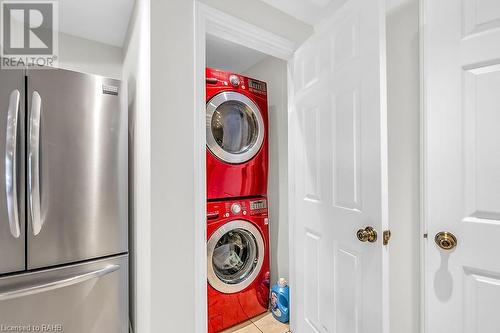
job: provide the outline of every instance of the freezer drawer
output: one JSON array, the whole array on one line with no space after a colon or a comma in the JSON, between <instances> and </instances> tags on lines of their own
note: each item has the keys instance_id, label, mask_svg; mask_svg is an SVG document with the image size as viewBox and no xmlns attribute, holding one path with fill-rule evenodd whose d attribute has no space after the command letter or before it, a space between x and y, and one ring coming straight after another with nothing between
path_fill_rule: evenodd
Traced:
<instances>
[{"instance_id":1,"label":"freezer drawer","mask_svg":"<svg viewBox=\"0 0 500 333\"><path fill-rule=\"evenodd\" d=\"M28 217L28 269L41 268L126 252L128 248L128 116L126 104L126 91L121 81L59 69L28 70L28 113L27 125L28 137L27 185Z\"/></svg>"},{"instance_id":2,"label":"freezer drawer","mask_svg":"<svg viewBox=\"0 0 500 333\"><path fill-rule=\"evenodd\" d=\"M0 278L0 330L7 331L86 333L128 333L128 255L58 268Z\"/></svg>"}]
</instances>

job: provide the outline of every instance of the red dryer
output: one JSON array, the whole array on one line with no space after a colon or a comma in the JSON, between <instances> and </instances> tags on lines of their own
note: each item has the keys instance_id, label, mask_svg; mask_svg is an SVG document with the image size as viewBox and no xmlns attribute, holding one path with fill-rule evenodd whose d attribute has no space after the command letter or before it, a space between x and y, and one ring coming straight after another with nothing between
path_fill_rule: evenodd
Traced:
<instances>
[{"instance_id":1,"label":"red dryer","mask_svg":"<svg viewBox=\"0 0 500 333\"><path fill-rule=\"evenodd\" d=\"M207 152L206 158L207 170L207 200L238 197L263 196L267 195L268 157L268 119L267 88L266 83L239 75L214 69L206 68L206 130Z\"/></svg>"},{"instance_id":2,"label":"red dryer","mask_svg":"<svg viewBox=\"0 0 500 333\"><path fill-rule=\"evenodd\" d=\"M268 310L268 303L270 280L268 213L266 198L255 198L253 199L237 199L225 201L209 202L207 208L208 226L207 239L208 307L208 333L215 333L250 319Z\"/></svg>"}]
</instances>

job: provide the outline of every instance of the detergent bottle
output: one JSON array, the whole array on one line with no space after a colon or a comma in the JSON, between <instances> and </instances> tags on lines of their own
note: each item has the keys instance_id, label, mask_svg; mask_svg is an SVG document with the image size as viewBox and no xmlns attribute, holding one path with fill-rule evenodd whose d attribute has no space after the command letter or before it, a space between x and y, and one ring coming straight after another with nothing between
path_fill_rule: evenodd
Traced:
<instances>
[{"instance_id":1,"label":"detergent bottle","mask_svg":"<svg viewBox=\"0 0 500 333\"><path fill-rule=\"evenodd\" d=\"M273 314L274 318L281 322L286 323L289 321L289 288L285 279L284 278L280 278L277 284L273 285L271 289L271 310Z\"/></svg>"}]
</instances>

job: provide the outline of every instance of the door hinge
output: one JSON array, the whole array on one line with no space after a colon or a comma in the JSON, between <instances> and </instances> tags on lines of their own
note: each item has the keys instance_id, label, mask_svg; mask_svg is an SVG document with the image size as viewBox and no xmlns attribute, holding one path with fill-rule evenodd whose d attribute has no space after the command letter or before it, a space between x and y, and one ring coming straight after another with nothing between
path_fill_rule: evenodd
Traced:
<instances>
[{"instance_id":1,"label":"door hinge","mask_svg":"<svg viewBox=\"0 0 500 333\"><path fill-rule=\"evenodd\" d=\"M388 245L389 241L391 237L391 231L389 230L385 230L383 233L383 245Z\"/></svg>"}]
</instances>

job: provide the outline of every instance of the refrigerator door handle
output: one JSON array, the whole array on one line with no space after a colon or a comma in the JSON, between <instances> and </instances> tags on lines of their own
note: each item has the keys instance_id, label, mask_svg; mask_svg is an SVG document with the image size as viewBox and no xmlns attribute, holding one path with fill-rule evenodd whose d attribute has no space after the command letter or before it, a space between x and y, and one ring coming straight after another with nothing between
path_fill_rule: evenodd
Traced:
<instances>
[{"instance_id":1,"label":"refrigerator door handle","mask_svg":"<svg viewBox=\"0 0 500 333\"><path fill-rule=\"evenodd\" d=\"M20 229L18 209L17 188L17 141L17 128L20 97L20 91L16 89L12 91L10 95L7 119L5 154L5 177L8 218L11 235L15 238L19 238L20 234Z\"/></svg>"},{"instance_id":2,"label":"refrigerator door handle","mask_svg":"<svg viewBox=\"0 0 500 333\"><path fill-rule=\"evenodd\" d=\"M112 264L100 269L85 273L71 276L60 279L57 279L40 284L36 284L16 289L4 291L0 291L0 301L12 299L36 294L45 292L81 283L90 280L99 278L118 270L120 266L116 264Z\"/></svg>"},{"instance_id":3,"label":"refrigerator door handle","mask_svg":"<svg viewBox=\"0 0 500 333\"><path fill-rule=\"evenodd\" d=\"M39 178L40 168L39 164L40 132L41 104L41 98L38 92L34 91L32 95L29 130L29 144L28 167L28 180L29 202L33 233L35 236L39 234L42 227L42 223L40 209L40 193Z\"/></svg>"}]
</instances>

